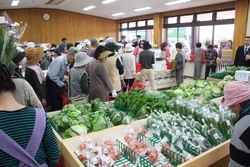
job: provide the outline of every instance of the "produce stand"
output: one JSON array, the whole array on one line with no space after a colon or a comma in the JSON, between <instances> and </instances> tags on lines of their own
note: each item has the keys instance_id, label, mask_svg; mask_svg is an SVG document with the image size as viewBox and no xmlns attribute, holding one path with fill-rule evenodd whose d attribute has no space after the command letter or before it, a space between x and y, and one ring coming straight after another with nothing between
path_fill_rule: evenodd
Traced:
<instances>
[{"instance_id":1,"label":"produce stand","mask_svg":"<svg viewBox=\"0 0 250 167\"><path fill-rule=\"evenodd\" d=\"M63 167L82 167L84 166L80 160L78 158L74 152L74 150L78 149L82 138L91 138L92 141L100 140L105 139L115 139L120 138L125 135L124 127L125 129L126 125L125 125L119 125L121 126L117 126L110 128L106 129L96 132L90 133L84 136L79 136L67 139L64 139L62 142L62 147L61 151L64 157L64 162L65 166ZM135 128L140 126L145 120L145 119L137 121L136 121L130 124L131 127Z\"/></svg>"},{"instance_id":2,"label":"produce stand","mask_svg":"<svg viewBox=\"0 0 250 167\"><path fill-rule=\"evenodd\" d=\"M65 167L83 167L83 165L74 152L74 151L78 149L81 142L83 138L89 138L94 141L96 140L105 139L120 139L124 136L125 132L124 129L125 129L127 125L122 125L118 126L107 129L97 132L90 133L85 136L81 136L75 137L68 139L63 140L62 143L62 154L64 155L65 161ZM226 167L229 161L228 154L229 156L229 147L230 139L219 145L209 150L178 166L179 167L215 167L219 165L221 167ZM133 127L138 127L146 120L144 119L142 120L136 121L130 125L128 126Z\"/></svg>"}]
</instances>

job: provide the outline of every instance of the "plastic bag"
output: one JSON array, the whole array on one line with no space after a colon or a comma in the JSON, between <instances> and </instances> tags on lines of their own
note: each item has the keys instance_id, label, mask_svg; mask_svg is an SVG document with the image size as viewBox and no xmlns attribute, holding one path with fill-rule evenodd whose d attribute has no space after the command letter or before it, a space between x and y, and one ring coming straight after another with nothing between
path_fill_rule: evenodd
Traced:
<instances>
[{"instance_id":1,"label":"plastic bag","mask_svg":"<svg viewBox=\"0 0 250 167\"><path fill-rule=\"evenodd\" d=\"M135 80L132 86L130 87L129 92L131 92L136 88L140 88L138 89L144 90L146 86L147 85L143 82L139 80Z\"/></svg>"}]
</instances>

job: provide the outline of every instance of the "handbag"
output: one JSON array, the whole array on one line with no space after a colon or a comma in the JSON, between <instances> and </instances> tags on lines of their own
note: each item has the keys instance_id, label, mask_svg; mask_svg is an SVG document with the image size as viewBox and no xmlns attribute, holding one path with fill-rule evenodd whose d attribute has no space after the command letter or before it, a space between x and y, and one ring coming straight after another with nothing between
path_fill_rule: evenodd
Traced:
<instances>
[{"instance_id":1,"label":"handbag","mask_svg":"<svg viewBox=\"0 0 250 167\"><path fill-rule=\"evenodd\" d=\"M88 96L84 94L82 94L78 95L79 96L69 98L70 102L73 104L84 104L88 102Z\"/></svg>"},{"instance_id":2,"label":"handbag","mask_svg":"<svg viewBox=\"0 0 250 167\"><path fill-rule=\"evenodd\" d=\"M69 102L69 101L67 93L63 92L62 91L61 97L62 107L70 103Z\"/></svg>"}]
</instances>

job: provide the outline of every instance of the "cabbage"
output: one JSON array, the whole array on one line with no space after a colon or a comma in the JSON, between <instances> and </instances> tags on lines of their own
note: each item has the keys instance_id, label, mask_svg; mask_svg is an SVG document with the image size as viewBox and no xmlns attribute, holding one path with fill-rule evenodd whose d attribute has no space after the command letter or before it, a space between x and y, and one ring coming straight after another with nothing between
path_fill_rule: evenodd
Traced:
<instances>
[{"instance_id":1,"label":"cabbage","mask_svg":"<svg viewBox=\"0 0 250 167\"><path fill-rule=\"evenodd\" d=\"M217 87L213 87L212 89L212 93L216 95L220 95L222 93L221 89Z\"/></svg>"},{"instance_id":2,"label":"cabbage","mask_svg":"<svg viewBox=\"0 0 250 167\"><path fill-rule=\"evenodd\" d=\"M225 81L229 81L234 79L233 76L229 75L225 75L227 76L224 76L223 80Z\"/></svg>"},{"instance_id":3,"label":"cabbage","mask_svg":"<svg viewBox=\"0 0 250 167\"><path fill-rule=\"evenodd\" d=\"M183 90L179 88L179 89L174 90L174 94L177 95L181 96L185 93L184 92Z\"/></svg>"},{"instance_id":4,"label":"cabbage","mask_svg":"<svg viewBox=\"0 0 250 167\"><path fill-rule=\"evenodd\" d=\"M188 87L188 83L181 83L179 87L183 90L186 90Z\"/></svg>"},{"instance_id":5,"label":"cabbage","mask_svg":"<svg viewBox=\"0 0 250 167\"><path fill-rule=\"evenodd\" d=\"M224 81L219 81L216 86L221 89L223 89L224 85Z\"/></svg>"},{"instance_id":6,"label":"cabbage","mask_svg":"<svg viewBox=\"0 0 250 167\"><path fill-rule=\"evenodd\" d=\"M97 131L103 130L104 129L109 128L114 126L112 122L111 122L109 118L99 113L100 114L96 113L98 114L93 115L92 124L92 132Z\"/></svg>"},{"instance_id":7,"label":"cabbage","mask_svg":"<svg viewBox=\"0 0 250 167\"><path fill-rule=\"evenodd\" d=\"M206 84L204 83L206 82L201 81L197 81L196 86L196 87L203 88L204 88Z\"/></svg>"},{"instance_id":8,"label":"cabbage","mask_svg":"<svg viewBox=\"0 0 250 167\"><path fill-rule=\"evenodd\" d=\"M81 124L80 125L76 125L72 126L66 130L63 134L64 137L66 138L70 138L75 136L86 135L88 130L88 129L85 125Z\"/></svg>"},{"instance_id":9,"label":"cabbage","mask_svg":"<svg viewBox=\"0 0 250 167\"><path fill-rule=\"evenodd\" d=\"M211 91L205 91L204 94L204 98L209 99L213 97L211 96L213 96Z\"/></svg>"}]
</instances>

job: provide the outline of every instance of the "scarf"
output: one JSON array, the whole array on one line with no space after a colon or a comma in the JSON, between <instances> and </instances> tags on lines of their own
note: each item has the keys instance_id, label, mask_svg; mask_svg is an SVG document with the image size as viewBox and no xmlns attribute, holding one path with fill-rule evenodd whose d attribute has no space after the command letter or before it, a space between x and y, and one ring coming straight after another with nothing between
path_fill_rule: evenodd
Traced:
<instances>
[{"instance_id":1,"label":"scarf","mask_svg":"<svg viewBox=\"0 0 250 167\"><path fill-rule=\"evenodd\" d=\"M27 66L27 67L35 71L36 74L41 85L45 80L45 77L43 72L38 64L35 65L29 66Z\"/></svg>"}]
</instances>

